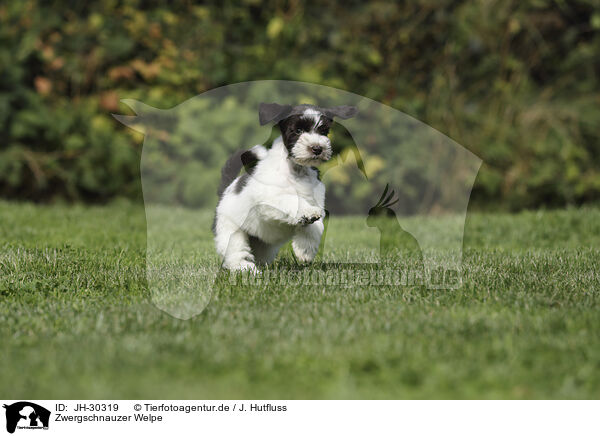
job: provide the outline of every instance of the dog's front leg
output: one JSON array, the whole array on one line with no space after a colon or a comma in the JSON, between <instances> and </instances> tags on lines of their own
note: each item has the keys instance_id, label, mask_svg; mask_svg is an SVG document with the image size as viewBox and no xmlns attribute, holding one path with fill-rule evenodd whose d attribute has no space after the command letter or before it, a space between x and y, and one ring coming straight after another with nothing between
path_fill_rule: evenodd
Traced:
<instances>
[{"instance_id":1,"label":"dog's front leg","mask_svg":"<svg viewBox=\"0 0 600 436\"><path fill-rule=\"evenodd\" d=\"M293 237L292 244L293 251L297 259L302 262L311 262L315 257L318 251L324 227L323 221L322 217L316 221L309 224L298 227Z\"/></svg>"},{"instance_id":2,"label":"dog's front leg","mask_svg":"<svg viewBox=\"0 0 600 436\"><path fill-rule=\"evenodd\" d=\"M324 216L324 210L318 207L310 205L305 201L300 199L296 196L291 195L283 197L281 196L277 197L277 202L261 202L256 209L262 220L272 221L276 221L293 226L305 225L313 223Z\"/></svg>"}]
</instances>

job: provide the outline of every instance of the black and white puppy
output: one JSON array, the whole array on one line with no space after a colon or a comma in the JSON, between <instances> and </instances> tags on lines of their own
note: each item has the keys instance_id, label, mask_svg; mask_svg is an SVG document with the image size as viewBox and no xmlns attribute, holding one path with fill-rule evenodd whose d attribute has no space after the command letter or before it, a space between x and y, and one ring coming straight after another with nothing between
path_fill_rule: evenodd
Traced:
<instances>
[{"instance_id":1,"label":"black and white puppy","mask_svg":"<svg viewBox=\"0 0 600 436\"><path fill-rule=\"evenodd\" d=\"M223 258L223 267L232 270L255 270L257 264L266 264L272 262L282 245L291 239L294 253L298 260L305 262L312 261L317 253L324 227L325 186L319 179L319 173L315 166L332 158L332 149L328 133L335 116L347 120L358 112L353 106L341 106L326 108L303 104L297 106L261 103L259 107L259 121L262 126L273 121L280 128L281 134L273 143L270 149L258 144L248 151L238 153L230 158L223 169L214 225L216 251ZM246 169L242 175L238 175L242 165Z\"/></svg>"}]
</instances>

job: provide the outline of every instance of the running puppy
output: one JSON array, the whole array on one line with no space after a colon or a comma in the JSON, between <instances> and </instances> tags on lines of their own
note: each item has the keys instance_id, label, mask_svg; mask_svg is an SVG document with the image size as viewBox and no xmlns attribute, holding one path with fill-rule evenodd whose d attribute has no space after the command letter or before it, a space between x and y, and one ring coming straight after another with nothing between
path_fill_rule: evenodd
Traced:
<instances>
[{"instance_id":1,"label":"running puppy","mask_svg":"<svg viewBox=\"0 0 600 436\"><path fill-rule=\"evenodd\" d=\"M223 169L218 203L213 228L217 253L223 258L223 267L232 270L255 270L257 264L267 264L273 261L282 245L291 239L294 253L298 260L305 262L312 261L317 253L323 231L325 195L325 186L319 179L319 174L315 166L330 159L332 155L331 141L327 136L334 118L348 119L357 114L357 108L350 106L340 106L325 108L304 104L295 106L272 103L261 103L259 107L259 119L261 126L274 121L282 133L273 143L270 149L258 144L248 151L235 153L227 162ZM243 165L245 173L238 175Z\"/></svg>"}]
</instances>

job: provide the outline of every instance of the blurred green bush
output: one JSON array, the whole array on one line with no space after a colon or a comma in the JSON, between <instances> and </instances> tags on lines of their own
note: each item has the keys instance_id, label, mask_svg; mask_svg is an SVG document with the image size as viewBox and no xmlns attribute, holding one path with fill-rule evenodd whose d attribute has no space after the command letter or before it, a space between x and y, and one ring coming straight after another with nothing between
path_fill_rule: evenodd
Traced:
<instances>
[{"instance_id":1,"label":"blurred green bush","mask_svg":"<svg viewBox=\"0 0 600 436\"><path fill-rule=\"evenodd\" d=\"M484 160L471 200L477 207L515 209L583 203L600 199L600 143L599 139L600 101L600 5L593 0L555 1L443 1L419 0L397 4L393 2L206 1L196 5L189 1L162 2L134 0L91 2L12 0L0 4L0 196L41 201L57 199L103 201L119 196L140 196L139 163L142 136L122 126L109 113L126 111L118 99L133 98L166 109L209 89L236 82L269 78L305 81L341 88L382 102L422 120L470 149ZM385 149L370 157L383 181L394 170L385 166ZM203 184L208 174L191 164L181 176ZM199 207L209 201L189 192L173 193ZM345 194L365 196L348 185Z\"/></svg>"}]
</instances>

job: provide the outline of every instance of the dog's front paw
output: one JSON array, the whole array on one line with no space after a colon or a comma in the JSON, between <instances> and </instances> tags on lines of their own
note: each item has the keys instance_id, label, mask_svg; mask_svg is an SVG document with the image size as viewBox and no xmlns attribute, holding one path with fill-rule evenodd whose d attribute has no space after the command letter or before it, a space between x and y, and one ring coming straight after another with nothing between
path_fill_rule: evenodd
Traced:
<instances>
[{"instance_id":1,"label":"dog's front paw","mask_svg":"<svg viewBox=\"0 0 600 436\"><path fill-rule=\"evenodd\" d=\"M237 268L238 271L249 272L253 274L255 274L259 273L259 271L257 267L253 262L244 260L245 261L240 262L240 263Z\"/></svg>"},{"instance_id":2,"label":"dog's front paw","mask_svg":"<svg viewBox=\"0 0 600 436\"><path fill-rule=\"evenodd\" d=\"M299 219L298 225L308 225L313 223L324 217L325 214L323 210L318 208L312 208L309 210L305 211L303 215Z\"/></svg>"},{"instance_id":3,"label":"dog's front paw","mask_svg":"<svg viewBox=\"0 0 600 436\"><path fill-rule=\"evenodd\" d=\"M243 260L232 262L225 262L223 265L224 268L229 270L232 272L249 272L256 275L259 271L255 263L249 260L243 259Z\"/></svg>"}]
</instances>

